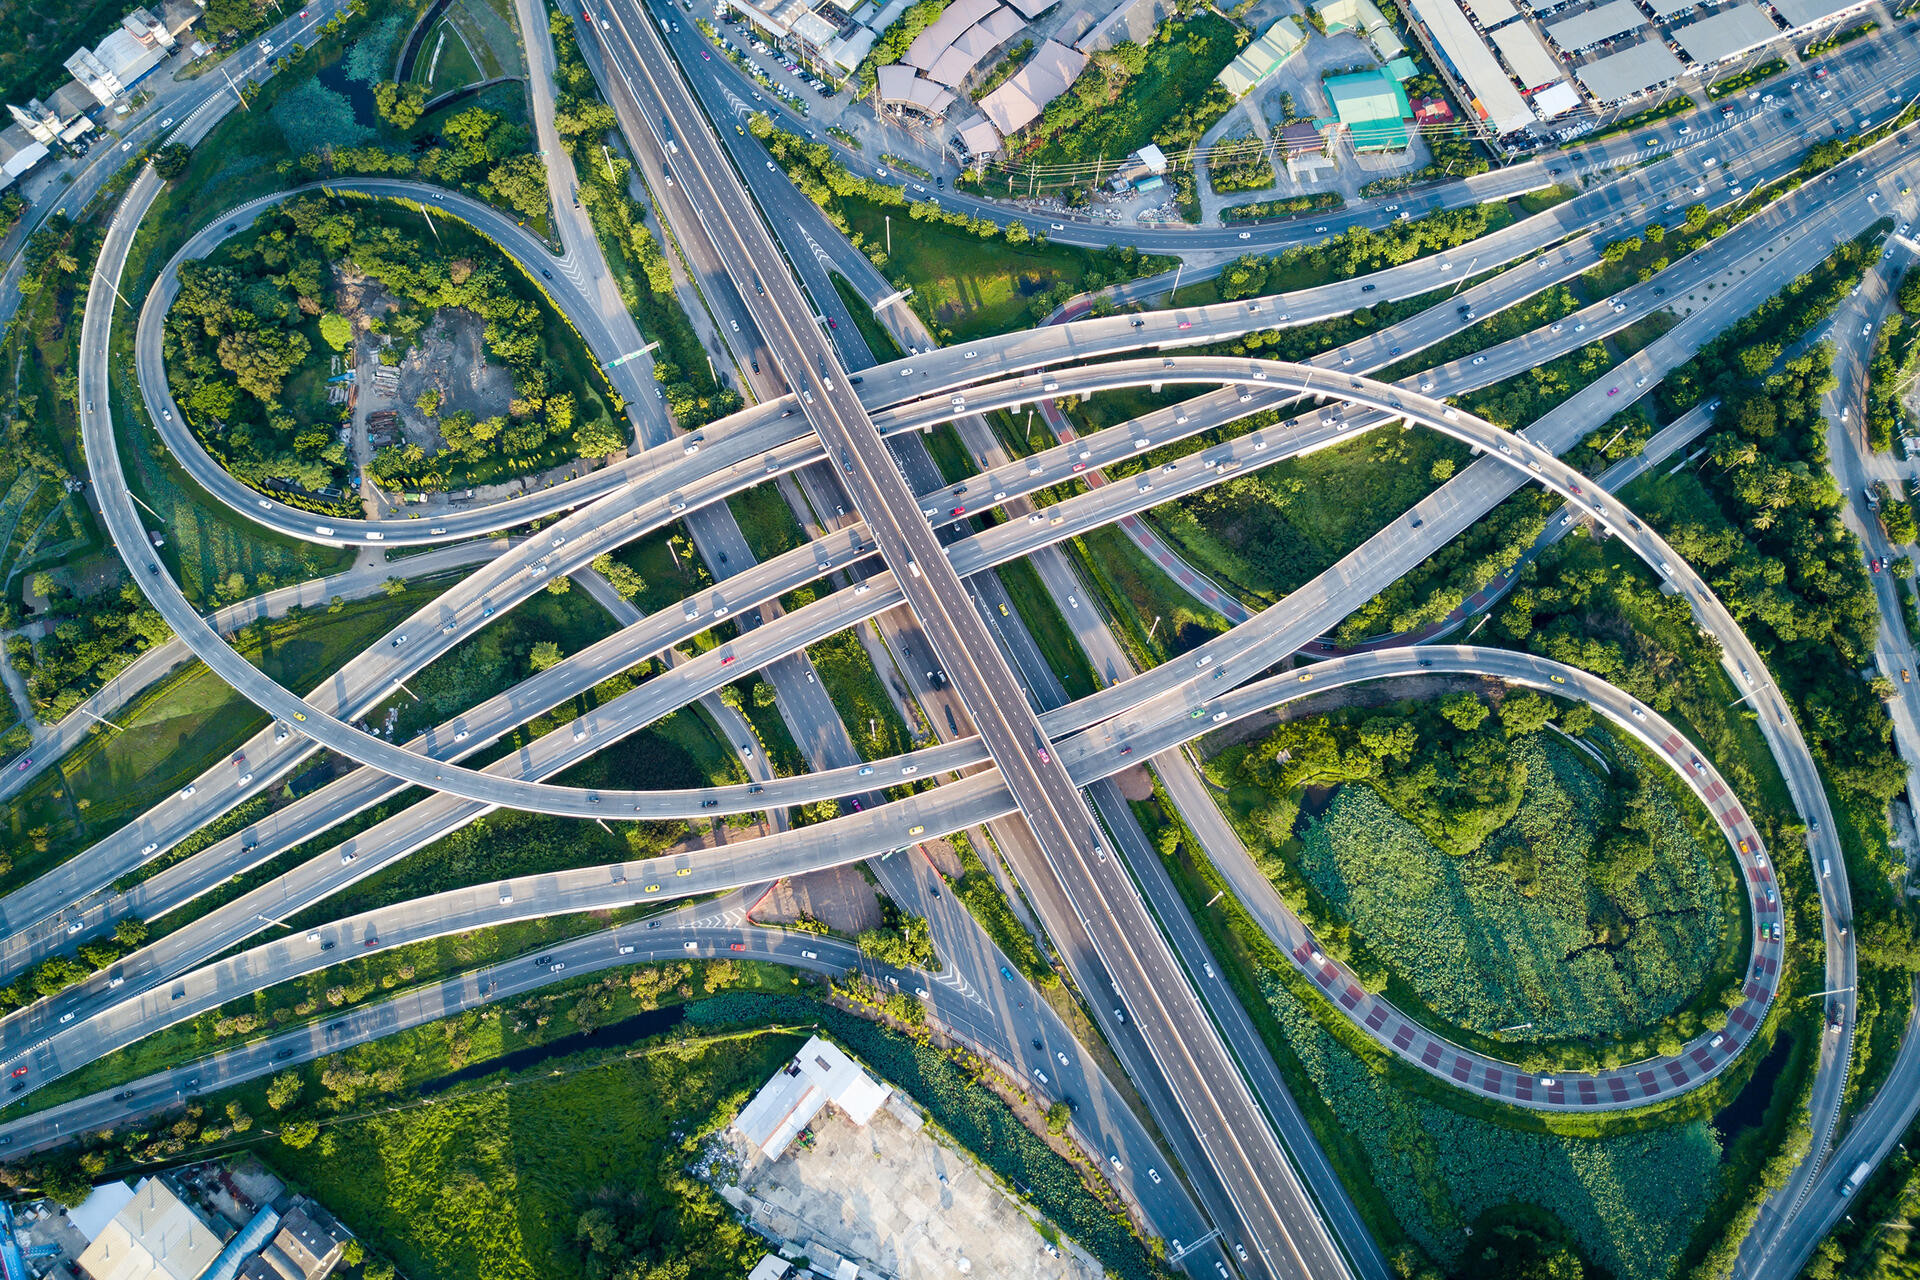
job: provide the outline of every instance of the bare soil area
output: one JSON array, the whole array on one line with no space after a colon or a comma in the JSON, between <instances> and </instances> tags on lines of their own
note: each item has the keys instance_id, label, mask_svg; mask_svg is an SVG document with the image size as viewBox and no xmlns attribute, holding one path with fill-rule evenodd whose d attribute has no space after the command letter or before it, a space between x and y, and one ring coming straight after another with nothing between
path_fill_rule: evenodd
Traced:
<instances>
[{"instance_id":1,"label":"bare soil area","mask_svg":"<svg viewBox=\"0 0 1920 1280\"><path fill-rule=\"evenodd\" d=\"M749 913L751 919L762 924L790 924L804 917L820 921L838 934L853 936L883 923L875 892L856 867L840 866L777 882Z\"/></svg>"}]
</instances>

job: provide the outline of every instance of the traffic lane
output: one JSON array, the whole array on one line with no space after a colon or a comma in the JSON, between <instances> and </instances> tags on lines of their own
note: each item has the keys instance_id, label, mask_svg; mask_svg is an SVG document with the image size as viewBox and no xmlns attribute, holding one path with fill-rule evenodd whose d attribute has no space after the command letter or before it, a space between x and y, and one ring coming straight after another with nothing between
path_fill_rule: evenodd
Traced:
<instances>
[{"instance_id":1,"label":"traffic lane","mask_svg":"<svg viewBox=\"0 0 1920 1280\"><path fill-rule=\"evenodd\" d=\"M1004 675L996 682L970 666L980 655L978 645L971 654L935 638L936 647L946 649L947 666L963 689L972 682L977 696L967 698L984 735L1001 762L1008 781L1030 816L1046 811L1035 806L1070 805L1078 811L1077 798L1056 779L1043 780L1032 775L1032 764L1016 753L1026 749L997 718L1006 693L991 686L1010 682ZM854 495L869 519L881 547L891 552L890 558L934 553L930 532L916 520L913 527L900 528L889 510L896 512L910 501L897 471L889 467L885 475L876 475L867 465L867 448L855 466ZM725 259L731 247L748 244L732 221L718 190L711 187L712 176L727 171L708 157L713 142L696 121L682 120L683 133L695 158L691 174L705 185L714 206L706 211L713 220L729 224L723 235L708 229ZM790 377L796 377L806 390L804 401L832 395L831 381L826 375L823 355L818 377L806 360L817 351L787 323L783 332L768 335ZM852 419L843 418L841 406L823 399L812 419L825 438L846 450L852 443L878 445L871 425L856 408ZM914 604L923 619L939 618L938 632L964 637L966 629L962 620L941 614L941 600L909 586L909 595L922 595ZM777 276L772 283L773 318L784 320L800 312L789 280ZM951 588L951 569L928 558L928 569L909 576L916 581L929 571L939 574L936 580ZM754 273L749 262L729 262L738 279ZM638 59L637 69L642 78L651 78L644 59ZM764 239L764 231L755 224L751 229ZM848 436L849 426L859 429L858 436ZM641 24L652 42L651 28ZM604 22L595 27L604 34ZM990 708L996 715L982 716ZM875 502L884 493L885 502Z\"/></svg>"},{"instance_id":2,"label":"traffic lane","mask_svg":"<svg viewBox=\"0 0 1920 1280\"><path fill-rule=\"evenodd\" d=\"M1079 783L1091 782L1128 766L1132 746L1138 742L1151 755L1192 738L1226 719L1236 719L1341 683L1389 678L1436 666L1461 672L1496 674L1558 692L1554 685L1562 685L1618 718L1629 734L1665 741L1670 729L1655 717L1649 729L1644 715L1627 716L1637 703L1600 682L1546 660L1502 650L1431 649L1417 652L1389 651L1342 658L1315 669L1312 687L1288 674L1235 690L1210 705L1219 708L1218 716L1186 715L1184 707L1161 708L1158 721L1111 726L1060 745L1060 755ZM748 846L735 846L705 862L684 853L634 866L589 869L583 876L590 887L604 878L619 886L630 870L644 900L661 893L672 896L735 886L724 878L738 872L734 852ZM309 931L304 942L318 945L318 954L332 949L332 938L365 935L368 947L401 945L408 939L394 936L393 919L411 925L440 913L416 901ZM536 900L540 887L530 891L512 881L499 882L499 909L518 919ZM805 860L817 838L814 829L753 842L764 849L788 851ZM128 1002L147 999L154 987L141 985L158 974L133 982L121 996L109 996L112 1006L99 1012L110 1014L126 1008ZM259 947L231 962L264 981L280 981L278 974L264 974L248 962L251 956L269 954L288 940ZM68 1021L41 1017L29 1035L16 1026L15 1033L29 1040L68 1025ZM494 891L494 883L440 896L436 901L455 902L469 906L472 893ZM275 914L282 917L307 905L283 887L273 893L287 904ZM380 857L378 849L389 838L377 828L362 840L371 856ZM186 983L211 970L174 979L181 984L169 1000L178 1001L188 995ZM774 873L765 856L750 865L758 879ZM446 803L445 797L437 797L409 811L411 815ZM802 869L783 859L777 874L802 874ZM978 787L988 780L979 776L952 787L961 790ZM403 837L417 847L424 837L416 828ZM224 914L244 920L251 903ZM1702 788L1720 781L1702 769ZM951 801L947 787L931 798ZM84 1035L92 1023L73 1028L74 1035ZM667 866L674 870L674 883L664 879ZM329 861L320 857L307 865L310 869ZM718 882L710 862L721 863ZM1568 672L1572 681L1555 678L1560 672ZM915 807L906 801L887 808ZM145 952L150 956L168 940ZM219 998L231 998L233 991L227 990ZM559 909L586 909L564 904Z\"/></svg>"},{"instance_id":3,"label":"traffic lane","mask_svg":"<svg viewBox=\"0 0 1920 1280\"><path fill-rule=\"evenodd\" d=\"M6 1070L28 1065L25 1086L30 1090L165 1027L214 1008L241 993L327 968L339 962L338 948L359 955L511 921L653 903L762 882L771 876L797 875L865 858L905 843L915 825L942 831L957 829L1006 812L1012 805L996 776L962 779L919 796L807 828L704 850L698 859L682 854L532 877L505 878L370 911L299 933L284 934L206 966L165 978L144 989L131 982L106 1006L82 1020L36 1029L40 1034L7 1055Z\"/></svg>"},{"instance_id":4,"label":"traffic lane","mask_svg":"<svg viewBox=\"0 0 1920 1280\"><path fill-rule=\"evenodd\" d=\"M544 945L538 957L530 953L447 979L438 984L155 1074L0 1125L0 1140L17 1154L63 1143L73 1134L123 1122L183 1104L187 1098L208 1093L488 1004L607 970L643 963L730 958L736 941L748 957L834 977L865 963L856 946L836 939L794 934L762 926L742 927L654 919Z\"/></svg>"},{"instance_id":5,"label":"traffic lane","mask_svg":"<svg viewBox=\"0 0 1920 1280\"><path fill-rule=\"evenodd\" d=\"M679 610L662 610L647 628L620 632L529 683L550 685L545 691L525 686L495 700L495 704L510 702L520 719L566 695L566 689L573 689L583 682L593 683L617 670L623 670L640 657L683 640L695 629L680 623ZM732 789L738 794L720 793L720 800L714 800L714 794L689 793L677 798L687 816L697 816L696 806L707 808L709 801L735 808L765 808L777 802L800 802L825 786L828 793L856 788L850 776L844 788L839 778L815 776L803 783L804 796L785 796L784 792L794 786L786 782L775 790L782 794L763 794L756 800L748 789ZM830 552L799 549L783 558L783 574L760 574L760 596L781 592L798 581L809 580L820 566L816 560L831 562ZM235 852L252 852L254 863L275 853L276 841L264 841L256 828L229 840L225 849L208 851L221 858L221 879L236 867L230 860ZM482 740L495 734L506 723L492 723L485 705L444 726L461 725L461 736L470 731L482 731ZM173 878L183 889L204 880L204 868L178 864L162 875ZM324 826L344 817L333 797L317 794L300 803L328 813ZM881 765L880 776L896 768L936 770L937 761L903 760ZM379 794L365 794L348 807L348 812L367 807ZM876 607L890 602L894 595L882 585L873 601ZM313 827L296 827L289 835L313 836ZM850 617L843 613L828 625L839 629ZM657 793L654 801L674 805L675 797ZM856 532L847 534L854 548L860 546L860 535ZM476 741L460 753L484 745L484 741ZM434 731L427 738L445 737L444 731ZM389 780L383 792L398 788ZM580 722L589 731L594 731L591 722ZM690 601L684 607L691 611L698 605ZM684 679L688 672L678 672L675 679ZM654 706L664 706L664 700L657 699ZM290 814L289 818L301 818L301 814ZM568 677L568 683L561 683L561 677Z\"/></svg>"},{"instance_id":6,"label":"traffic lane","mask_svg":"<svg viewBox=\"0 0 1920 1280\"><path fill-rule=\"evenodd\" d=\"M312 692L302 706L333 709L348 718L391 695L393 686L466 639L459 629L464 613L469 627L482 624L499 609L509 608L545 585L551 576L580 568L598 554L651 531L679 515L677 508L708 495L690 489L658 491L630 487L578 517L544 531L539 539L502 556L414 615ZM240 767L221 764L144 816L142 821L108 838L121 860L135 866L160 855L201 826L209 815L228 808L229 798L268 787L270 780L314 749L303 711L277 718L287 735L272 725L249 741L239 753L251 764L252 782L239 784ZM737 464L721 476L714 498L760 481L759 471L742 471ZM776 471L809 455L807 448L780 448L766 456ZM1 906L8 921L24 919L47 904L29 897L25 912L10 898ZM701 614L725 613L725 598L715 590ZM266 683L254 673L240 687ZM88 859L103 875L107 867L97 859ZM567 544L557 550L551 544L555 537ZM575 530L571 539L558 529Z\"/></svg>"}]
</instances>

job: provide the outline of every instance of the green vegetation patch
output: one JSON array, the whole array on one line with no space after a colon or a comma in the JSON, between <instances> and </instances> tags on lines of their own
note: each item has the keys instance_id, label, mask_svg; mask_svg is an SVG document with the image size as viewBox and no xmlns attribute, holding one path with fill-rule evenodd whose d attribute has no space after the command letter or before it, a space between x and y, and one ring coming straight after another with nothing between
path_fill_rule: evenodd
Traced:
<instances>
[{"instance_id":1,"label":"green vegetation patch","mask_svg":"<svg viewBox=\"0 0 1920 1280\"><path fill-rule=\"evenodd\" d=\"M1465 1264L1472 1247L1462 1231L1484 1212L1512 1204L1535 1205L1550 1212L1574 1234L1586 1255L1621 1280L1665 1280L1717 1190L1721 1145L1710 1123L1700 1120L1604 1138L1582 1138L1516 1130L1407 1091L1340 1044L1285 985L1268 974L1261 976L1266 1002L1302 1067L1340 1123L1362 1146L1373 1180L1400 1225L1426 1252L1452 1266Z\"/></svg>"},{"instance_id":2,"label":"green vegetation patch","mask_svg":"<svg viewBox=\"0 0 1920 1280\"><path fill-rule=\"evenodd\" d=\"M1093 251L1031 238L1023 222L1009 222L1004 228L984 216L944 210L932 199L910 202L902 188L845 170L827 147L775 128L767 115L758 112L747 122L803 193L811 197L895 285L914 289L912 305L943 343L1003 333L1046 318L1061 303L1079 293L1155 272L1170 264L1122 246Z\"/></svg>"},{"instance_id":3,"label":"green vegetation patch","mask_svg":"<svg viewBox=\"0 0 1920 1280\"><path fill-rule=\"evenodd\" d=\"M478 236L451 222L443 230L385 203L307 196L262 213L251 236L230 241L208 259L181 264L181 292L168 315L166 343L170 386L209 451L236 477L259 488L291 489L321 510L320 491L344 485L347 457L334 432L347 406L329 404L324 384L345 379L355 333L378 336L361 345L385 363L397 363L451 313L484 324L487 358L509 371L510 385L497 386L487 413L443 403L441 387L430 388L409 411L433 425L432 451L413 441L381 447L368 469L387 488L435 488L493 482L579 456L597 457L623 447L627 438L611 416L612 393L590 365L561 351L577 339L527 277ZM449 386L473 382L448 372Z\"/></svg>"},{"instance_id":4,"label":"green vegetation patch","mask_svg":"<svg viewBox=\"0 0 1920 1280\"><path fill-rule=\"evenodd\" d=\"M1187 4L1163 21L1145 46L1124 42L1094 54L1068 90L1049 104L1039 118L1008 140L1007 154L1023 168L1031 165L1092 165L1103 157L1115 161L1151 142L1173 151L1193 143L1234 104L1232 96L1217 80L1218 73L1239 53L1241 33L1217 12Z\"/></svg>"},{"instance_id":5,"label":"green vegetation patch","mask_svg":"<svg viewBox=\"0 0 1920 1280\"><path fill-rule=\"evenodd\" d=\"M904 753L914 745L906 723L859 639L850 631L844 631L809 647L808 653L848 730L849 735L864 759L878 759Z\"/></svg>"},{"instance_id":6,"label":"green vegetation patch","mask_svg":"<svg viewBox=\"0 0 1920 1280\"><path fill-rule=\"evenodd\" d=\"M1701 986L1726 932L1718 880L1706 854L1693 840L1671 798L1659 787L1638 788L1634 830L1648 843L1645 870L1601 888L1596 848L1611 836L1605 783L1567 747L1532 735L1515 742L1512 755L1524 780L1516 812L1478 849L1460 858L1442 852L1368 786L1342 785L1322 814L1305 825L1299 865L1313 888L1343 916L1379 959L1442 1020L1488 1035L1518 1024L1532 1024L1510 1035L1520 1040L1610 1036L1664 1019Z\"/></svg>"},{"instance_id":7,"label":"green vegetation patch","mask_svg":"<svg viewBox=\"0 0 1920 1280\"><path fill-rule=\"evenodd\" d=\"M1247 601L1269 605L1321 572L1415 504L1469 460L1467 447L1434 433L1377 430L1341 446L1283 462L1209 488L1153 510L1149 519L1194 565Z\"/></svg>"},{"instance_id":8,"label":"green vegetation patch","mask_svg":"<svg viewBox=\"0 0 1920 1280\"><path fill-rule=\"evenodd\" d=\"M674 1053L619 1058L566 1074L518 1079L512 1088L465 1094L413 1108L334 1122L307 1148L268 1147L265 1155L396 1260L406 1273L450 1280L552 1280L556 1277L612 1276L595 1255L616 1255L642 1269L620 1274L651 1275L653 1266L671 1264L671 1274L700 1277L743 1274L761 1250L755 1238L716 1195L682 1167L701 1137L731 1118L732 1109L771 1074L799 1043L793 1036L773 1035Z\"/></svg>"}]
</instances>

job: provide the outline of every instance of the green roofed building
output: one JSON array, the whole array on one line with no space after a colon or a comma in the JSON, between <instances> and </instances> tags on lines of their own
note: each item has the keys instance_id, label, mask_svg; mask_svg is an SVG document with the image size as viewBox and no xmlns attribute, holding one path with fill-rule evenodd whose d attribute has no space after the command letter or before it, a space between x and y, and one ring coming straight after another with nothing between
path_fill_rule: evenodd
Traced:
<instances>
[{"instance_id":1,"label":"green roofed building","mask_svg":"<svg viewBox=\"0 0 1920 1280\"><path fill-rule=\"evenodd\" d=\"M1326 77L1323 84L1340 124L1347 128L1352 147L1357 151L1405 150L1409 143L1413 111L1403 88L1391 75L1380 68L1369 71Z\"/></svg>"},{"instance_id":2,"label":"green roofed building","mask_svg":"<svg viewBox=\"0 0 1920 1280\"><path fill-rule=\"evenodd\" d=\"M1219 73L1218 80L1236 99L1244 97L1288 61L1305 44L1305 34L1292 18L1281 18L1270 26L1265 33L1242 49L1238 56Z\"/></svg>"}]
</instances>

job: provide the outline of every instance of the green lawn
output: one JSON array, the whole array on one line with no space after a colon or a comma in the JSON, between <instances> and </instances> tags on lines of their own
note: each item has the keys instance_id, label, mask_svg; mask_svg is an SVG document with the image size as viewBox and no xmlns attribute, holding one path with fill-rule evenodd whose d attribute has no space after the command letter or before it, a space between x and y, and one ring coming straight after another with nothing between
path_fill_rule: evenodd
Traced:
<instances>
[{"instance_id":1,"label":"green lawn","mask_svg":"<svg viewBox=\"0 0 1920 1280\"><path fill-rule=\"evenodd\" d=\"M1093 531L1069 544L1082 572L1103 599L1109 615L1139 665L1152 667L1228 629L1225 618L1203 607L1133 545L1123 532L1110 527ZM1083 599L1082 608L1093 603Z\"/></svg>"},{"instance_id":2,"label":"green lawn","mask_svg":"<svg viewBox=\"0 0 1920 1280\"><path fill-rule=\"evenodd\" d=\"M414 81L428 84L429 96L435 96L459 87L481 81L484 77L474 55L469 49L458 28L450 21L442 20L426 38L414 67Z\"/></svg>"},{"instance_id":3,"label":"green lawn","mask_svg":"<svg viewBox=\"0 0 1920 1280\"><path fill-rule=\"evenodd\" d=\"M902 753L912 748L912 740L906 723L859 640L850 631L837 634L810 647L808 652L853 741L864 759L876 759Z\"/></svg>"},{"instance_id":4,"label":"green lawn","mask_svg":"<svg viewBox=\"0 0 1920 1280\"><path fill-rule=\"evenodd\" d=\"M14 866L0 880L0 891L11 889L71 857L133 819L236 748L267 723L265 716L197 661L152 688L112 718L124 732L97 731L8 806L7 819ZM272 623L264 649L258 641L244 642L241 651L275 680L306 692L436 593L434 588L418 588L398 596L346 604L338 614L310 613ZM28 834L41 825L49 828L43 841Z\"/></svg>"},{"instance_id":5,"label":"green lawn","mask_svg":"<svg viewBox=\"0 0 1920 1280\"><path fill-rule=\"evenodd\" d=\"M398 691L367 718L381 724L388 709L397 711L395 741L405 741L428 728L444 722L535 674L530 655L535 644L554 642L563 656L573 654L617 630L606 611L579 587L558 595L548 590L537 591L519 605L498 615L407 681L405 691Z\"/></svg>"},{"instance_id":6,"label":"green lawn","mask_svg":"<svg viewBox=\"0 0 1920 1280\"><path fill-rule=\"evenodd\" d=\"M892 334L879 321L865 300L849 281L836 272L831 275L836 292L849 311L857 328L877 363L887 363L905 354Z\"/></svg>"},{"instance_id":7,"label":"green lawn","mask_svg":"<svg viewBox=\"0 0 1920 1280\"><path fill-rule=\"evenodd\" d=\"M1013 246L998 238L991 240L946 225L913 221L904 210L885 210L850 196L839 201L851 228L875 244L887 244L885 215L892 214L892 250L886 270L890 277L905 278L915 290L911 303L946 344L1025 328L1039 318L1034 313L1036 296L1062 285L1077 293L1096 259L1091 251L1074 246L1031 243Z\"/></svg>"},{"instance_id":8,"label":"green lawn","mask_svg":"<svg viewBox=\"0 0 1920 1280\"><path fill-rule=\"evenodd\" d=\"M1009 141L1009 155L1022 164L1094 163L1102 157L1115 162L1162 136L1170 122L1197 107L1213 88L1218 74L1237 55L1240 45L1235 26L1216 11L1197 10L1176 20L1170 17L1161 30L1172 38L1147 42L1143 67L1113 93L1098 64L1090 63L1053 109Z\"/></svg>"},{"instance_id":9,"label":"green lawn","mask_svg":"<svg viewBox=\"0 0 1920 1280\"><path fill-rule=\"evenodd\" d=\"M1466 447L1433 433L1378 430L1342 446L1287 461L1152 510L1148 518L1185 560L1256 607L1271 604L1318 574L1380 530L1438 485L1436 466L1450 475L1470 457Z\"/></svg>"},{"instance_id":10,"label":"green lawn","mask_svg":"<svg viewBox=\"0 0 1920 1280\"><path fill-rule=\"evenodd\" d=\"M771 479L732 496L727 502L753 554L762 562L803 545L807 541L806 534L775 481Z\"/></svg>"}]
</instances>

